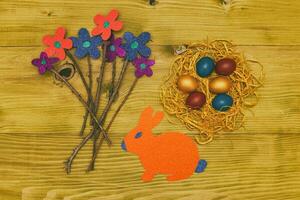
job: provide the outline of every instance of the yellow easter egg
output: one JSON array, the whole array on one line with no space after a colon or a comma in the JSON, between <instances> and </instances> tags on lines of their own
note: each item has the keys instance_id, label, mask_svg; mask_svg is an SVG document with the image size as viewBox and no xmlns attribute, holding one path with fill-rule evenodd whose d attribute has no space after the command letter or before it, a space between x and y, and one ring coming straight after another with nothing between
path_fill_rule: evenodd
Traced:
<instances>
[{"instance_id":1,"label":"yellow easter egg","mask_svg":"<svg viewBox=\"0 0 300 200\"><path fill-rule=\"evenodd\" d=\"M185 93L189 93L195 91L197 89L198 85L198 80L195 78L189 75L184 75L180 76L177 83L178 89Z\"/></svg>"},{"instance_id":2,"label":"yellow easter egg","mask_svg":"<svg viewBox=\"0 0 300 200\"><path fill-rule=\"evenodd\" d=\"M229 91L232 85L232 83L230 79L228 77L220 76L221 77L217 77L213 79L209 80L209 90L213 93L217 94L221 93L225 93Z\"/></svg>"}]
</instances>

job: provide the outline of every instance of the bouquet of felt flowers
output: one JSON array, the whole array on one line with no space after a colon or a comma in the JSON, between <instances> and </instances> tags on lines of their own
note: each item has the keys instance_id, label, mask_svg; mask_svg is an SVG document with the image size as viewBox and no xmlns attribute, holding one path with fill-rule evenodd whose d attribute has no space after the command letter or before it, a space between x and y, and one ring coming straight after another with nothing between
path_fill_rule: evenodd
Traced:
<instances>
[{"instance_id":1,"label":"bouquet of felt flowers","mask_svg":"<svg viewBox=\"0 0 300 200\"><path fill-rule=\"evenodd\" d=\"M43 43L48 46L44 51L40 53L40 57L32 60L32 64L36 67L41 75L49 71L63 84L69 88L86 109L83 119L82 127L79 134L82 138L81 142L76 146L67 161L65 167L67 173L71 173L72 163L78 153L90 139L93 143L93 150L91 160L87 170L89 171L94 169L95 160L104 140L108 145L112 145L109 135L109 130L114 120L135 87L139 79L144 76L151 77L153 73L151 67L155 64L154 60L149 59L152 50L146 45L150 40L151 34L143 31L140 35L136 36L130 32L125 32L122 37L118 37L113 33L122 29L123 23L117 19L119 14L117 10L111 10L107 16L97 15L93 18L96 26L90 33L86 28L81 28L78 32L78 37L66 37L66 30L62 27L58 27L54 35L46 35L43 39ZM67 56L71 63L78 74L83 84L87 98L83 98L78 89L76 89L62 73L56 69L59 62L65 60ZM135 68L135 78L132 84L112 116L108 123L104 123L112 105L118 100L118 94L128 67L131 63ZM104 101L101 98L103 88L104 72L107 65L111 65L111 83L108 100ZM93 95L93 81L92 64L91 59L101 59L101 63L99 67L99 72L96 83L97 87ZM88 74L86 77L77 59L87 59ZM119 70L117 68L116 58L122 59L123 63ZM85 135L84 133L88 124L91 128L89 133ZM103 110L99 110L101 102L105 102ZM117 78L116 72L120 72ZM76 51L71 51L73 47ZM87 122L90 117L90 123Z\"/></svg>"}]
</instances>

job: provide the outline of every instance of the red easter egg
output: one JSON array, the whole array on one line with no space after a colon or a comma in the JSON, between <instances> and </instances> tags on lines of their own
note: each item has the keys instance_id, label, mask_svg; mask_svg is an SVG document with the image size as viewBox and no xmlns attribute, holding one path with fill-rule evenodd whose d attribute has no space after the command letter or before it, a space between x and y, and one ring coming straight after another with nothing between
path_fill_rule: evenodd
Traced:
<instances>
[{"instance_id":1,"label":"red easter egg","mask_svg":"<svg viewBox=\"0 0 300 200\"><path fill-rule=\"evenodd\" d=\"M220 60L216 63L215 72L220 75L228 76L234 72L236 68L236 63L233 59L229 58L224 58Z\"/></svg>"},{"instance_id":2,"label":"red easter egg","mask_svg":"<svg viewBox=\"0 0 300 200\"><path fill-rule=\"evenodd\" d=\"M195 91L195 92L190 93L186 100L186 105L191 108L194 109L200 109L206 102L206 97L204 93Z\"/></svg>"}]
</instances>

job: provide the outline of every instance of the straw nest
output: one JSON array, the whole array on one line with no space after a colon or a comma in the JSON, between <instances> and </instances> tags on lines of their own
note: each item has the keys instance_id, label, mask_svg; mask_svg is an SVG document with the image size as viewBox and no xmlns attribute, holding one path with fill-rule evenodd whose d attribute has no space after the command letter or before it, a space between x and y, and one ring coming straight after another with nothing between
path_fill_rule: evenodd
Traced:
<instances>
[{"instance_id":1,"label":"straw nest","mask_svg":"<svg viewBox=\"0 0 300 200\"><path fill-rule=\"evenodd\" d=\"M221 40L216 41L189 45L185 51L176 57L171 67L169 75L167 76L161 89L161 100L164 108L167 113L174 116L186 126L190 130L195 130L199 131L199 135L195 140L200 144L204 144L212 141L215 135L220 132L225 132L237 130L243 126L245 118L244 110L255 105L258 101L257 90L262 85L263 75L263 68L261 64L255 61L247 60L244 57L242 53L238 52L233 44L227 41ZM235 71L228 77L232 82L232 86L228 94L232 97L234 102L231 108L225 112L216 111L211 105L212 99L216 96L209 91L209 79L219 76L214 73L209 78L202 78L197 75L195 70L196 62L204 56L208 56L217 61L223 58L230 58L234 59L237 65ZM206 96L206 104L199 110L194 110L187 107L185 102L188 95L181 92L177 87L177 83L179 76L188 74L199 80L199 85L197 91L203 92ZM255 70L254 66L260 66L260 68Z\"/></svg>"}]
</instances>

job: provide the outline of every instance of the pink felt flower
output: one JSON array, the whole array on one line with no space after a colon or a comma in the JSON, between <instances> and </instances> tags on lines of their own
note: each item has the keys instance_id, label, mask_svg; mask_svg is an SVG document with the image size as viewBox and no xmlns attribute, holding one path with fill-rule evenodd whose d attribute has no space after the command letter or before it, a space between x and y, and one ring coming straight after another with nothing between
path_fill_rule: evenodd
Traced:
<instances>
[{"instance_id":1,"label":"pink felt flower","mask_svg":"<svg viewBox=\"0 0 300 200\"><path fill-rule=\"evenodd\" d=\"M56 31L54 36L48 35L44 36L43 41L44 44L48 46L48 48L44 49L48 56L51 56L59 58L60 60L64 60L65 58L65 49L71 49L72 47L72 40L70 39L66 39L65 37L66 31L63 27L59 27Z\"/></svg>"},{"instance_id":2,"label":"pink felt flower","mask_svg":"<svg viewBox=\"0 0 300 200\"><path fill-rule=\"evenodd\" d=\"M94 17L94 21L97 26L93 29L92 34L93 36L101 35L101 36L103 40L107 40L110 38L112 30L113 31L118 31L122 29L123 24L121 21L117 21L118 15L119 15L117 10L111 10L107 16L97 15Z\"/></svg>"}]
</instances>

